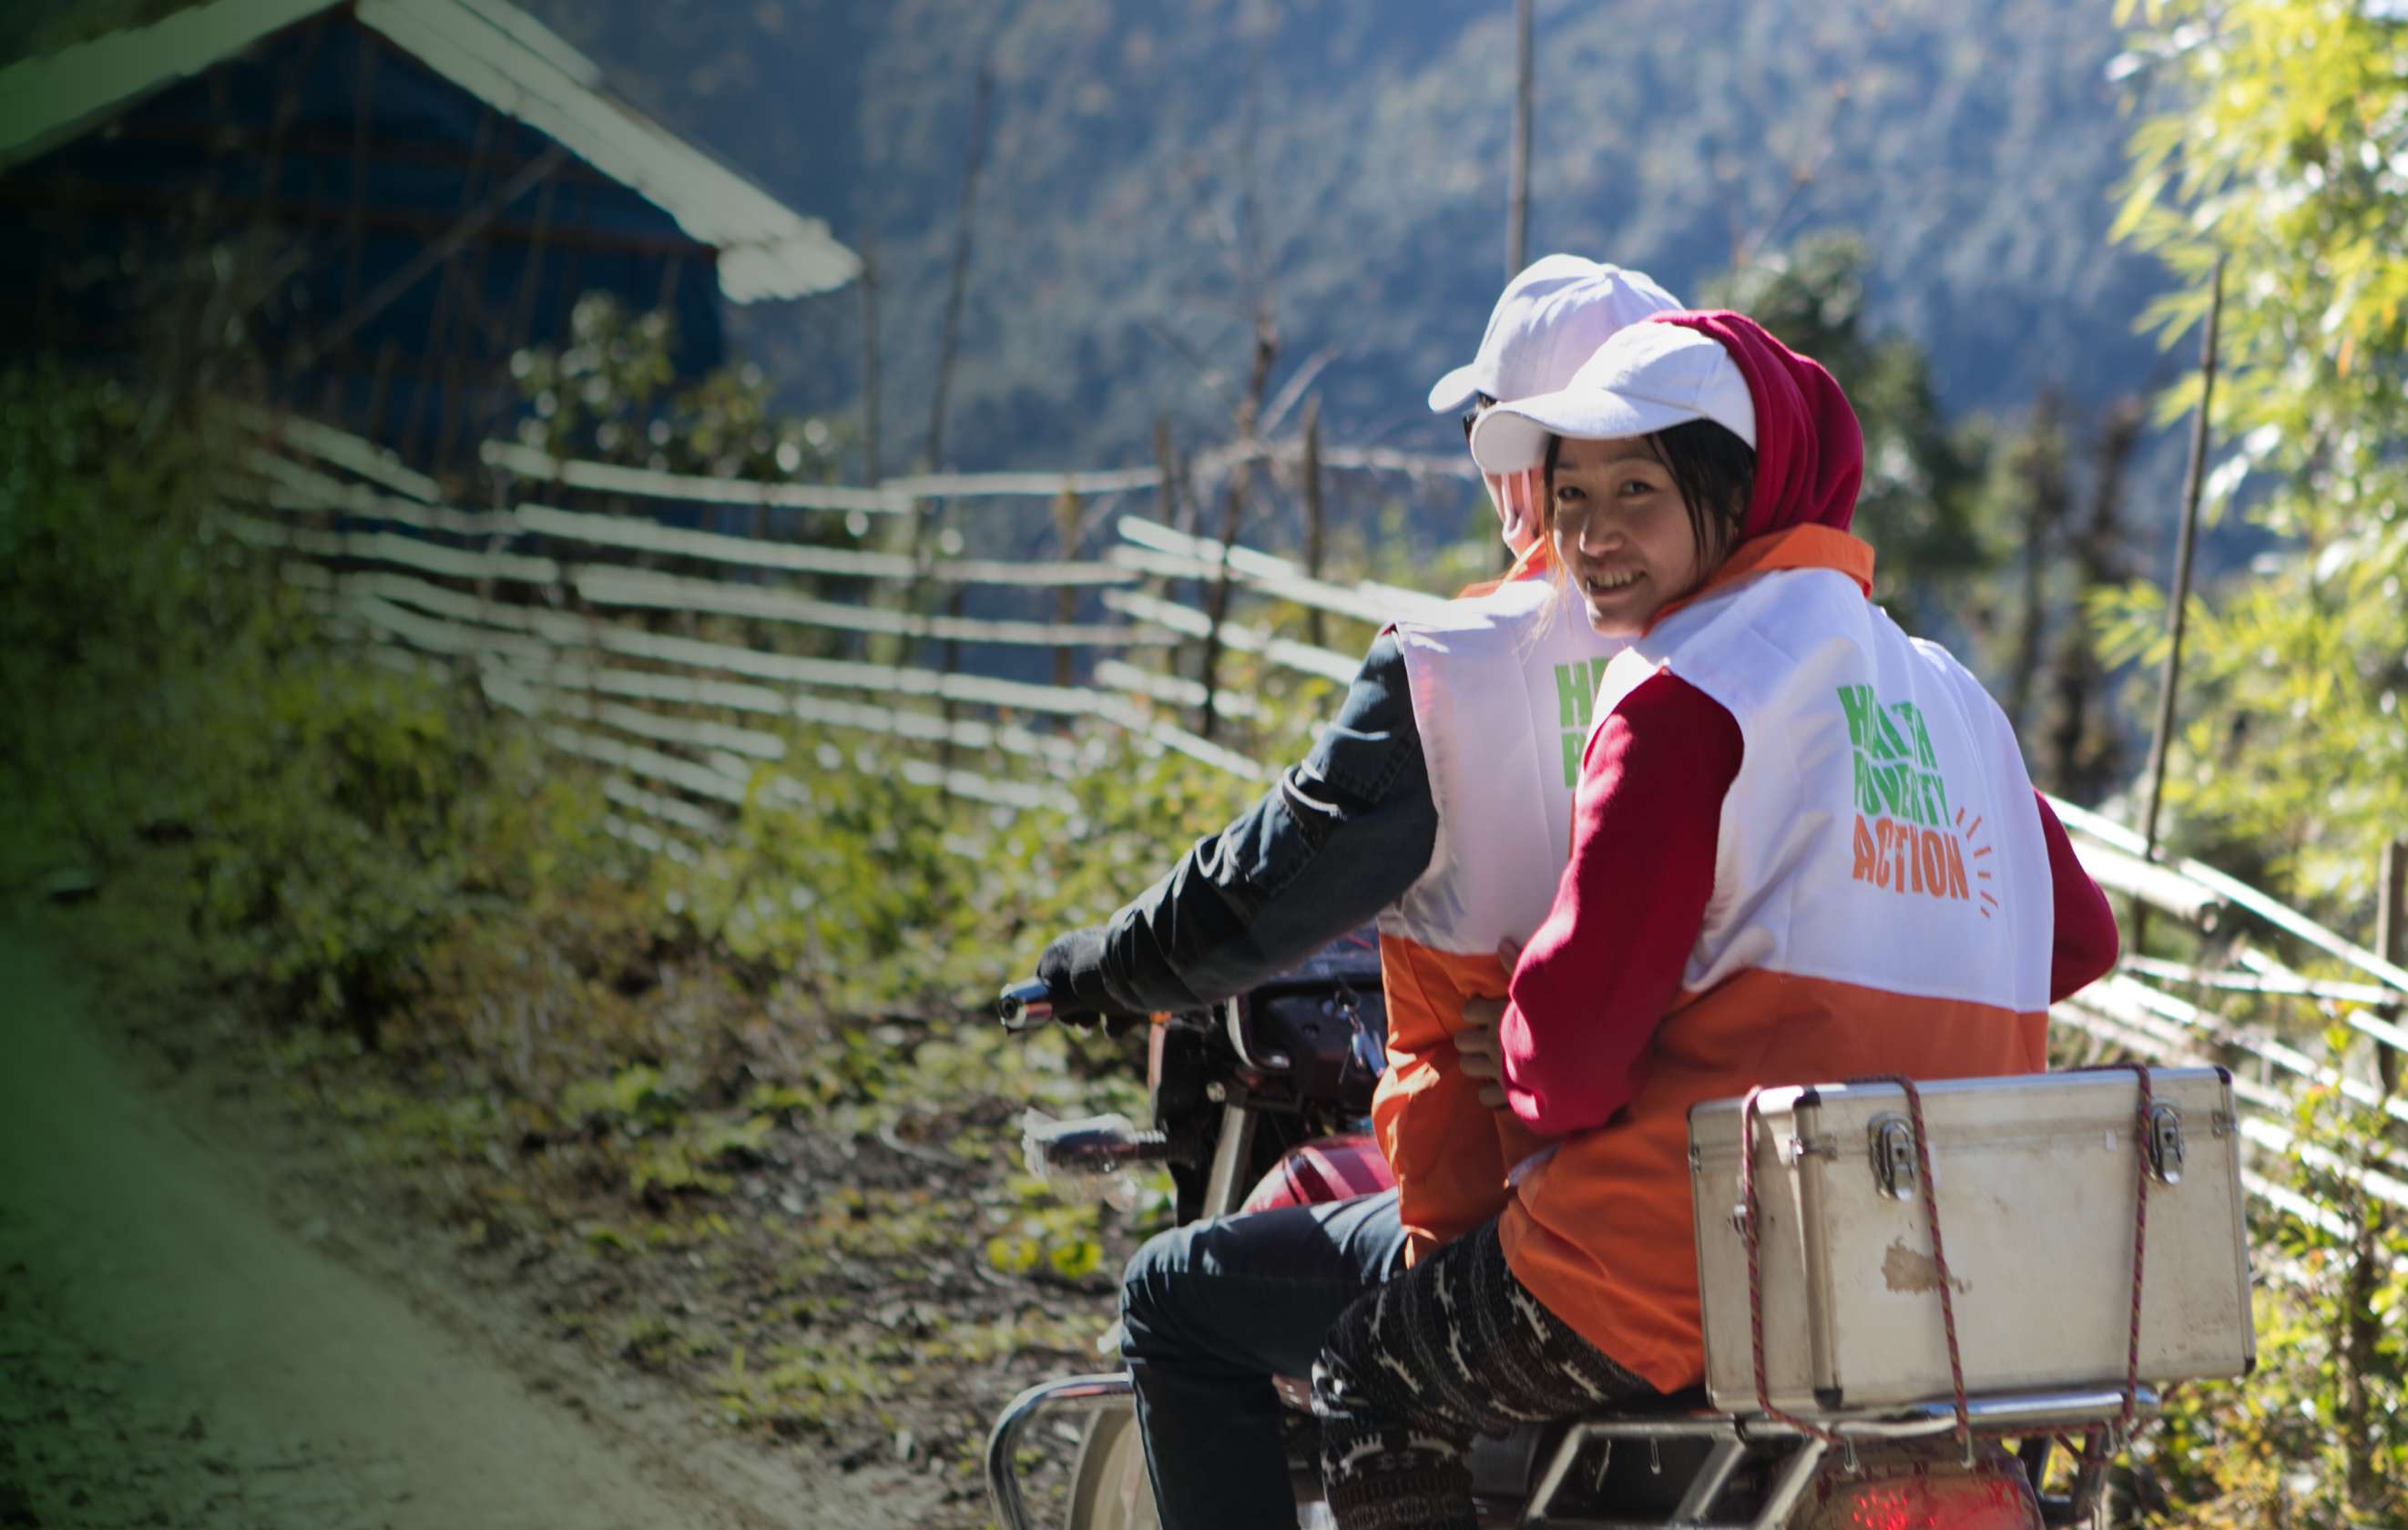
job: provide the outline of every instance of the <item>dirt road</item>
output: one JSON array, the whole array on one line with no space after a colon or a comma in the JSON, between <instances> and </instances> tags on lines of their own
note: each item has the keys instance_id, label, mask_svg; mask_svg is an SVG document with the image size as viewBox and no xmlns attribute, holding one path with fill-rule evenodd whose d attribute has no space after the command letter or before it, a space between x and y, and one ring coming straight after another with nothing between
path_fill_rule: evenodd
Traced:
<instances>
[{"instance_id":1,"label":"dirt road","mask_svg":"<svg viewBox=\"0 0 2408 1530\"><path fill-rule=\"evenodd\" d=\"M23 937L0 932L0 1530L63 1525L289 1526L445 1530L869 1527L912 1523L916 1505L872 1480L807 1480L801 1466L700 1431L686 1408L587 1374L539 1340L520 1341L430 1271L360 1246L306 1206L280 1205L274 1176L240 1149L204 1141L181 1112L135 1082L78 992Z\"/></svg>"}]
</instances>

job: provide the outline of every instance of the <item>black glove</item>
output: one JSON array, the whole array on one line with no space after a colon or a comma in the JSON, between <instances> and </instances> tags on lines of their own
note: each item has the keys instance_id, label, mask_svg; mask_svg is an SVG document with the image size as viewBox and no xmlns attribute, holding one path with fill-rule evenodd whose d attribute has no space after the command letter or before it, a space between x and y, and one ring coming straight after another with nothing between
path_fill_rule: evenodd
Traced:
<instances>
[{"instance_id":1,"label":"black glove","mask_svg":"<svg viewBox=\"0 0 2408 1530\"><path fill-rule=\"evenodd\" d=\"M1106 926L1095 925L1069 931L1050 943L1038 962L1037 974L1049 989L1059 1012L1073 1020L1079 1016L1126 1017L1134 1013L1114 998L1102 975L1106 944Z\"/></svg>"}]
</instances>

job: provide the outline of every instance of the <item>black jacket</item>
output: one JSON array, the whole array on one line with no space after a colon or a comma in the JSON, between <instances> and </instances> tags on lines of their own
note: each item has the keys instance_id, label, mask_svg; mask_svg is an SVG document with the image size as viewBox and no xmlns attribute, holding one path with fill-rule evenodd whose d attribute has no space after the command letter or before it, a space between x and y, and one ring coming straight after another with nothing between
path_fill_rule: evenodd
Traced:
<instances>
[{"instance_id":1,"label":"black jacket","mask_svg":"<svg viewBox=\"0 0 2408 1530\"><path fill-rule=\"evenodd\" d=\"M1393 634L1383 633L1370 649L1339 712L1306 758L1233 822L1196 842L1166 876L1100 926L1071 933L1048 949L1039 972L1056 991L1096 1008L1126 1013L1195 1008L1239 993L1290 968L1321 946L1363 925L1398 898L1426 871L1434 848L1437 816L1400 652Z\"/></svg>"}]
</instances>

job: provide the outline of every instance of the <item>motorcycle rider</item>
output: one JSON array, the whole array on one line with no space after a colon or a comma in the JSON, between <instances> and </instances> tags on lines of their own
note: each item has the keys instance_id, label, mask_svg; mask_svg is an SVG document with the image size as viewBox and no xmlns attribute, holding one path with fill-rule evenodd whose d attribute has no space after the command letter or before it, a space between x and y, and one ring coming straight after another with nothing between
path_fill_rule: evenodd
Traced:
<instances>
[{"instance_id":1,"label":"motorcycle rider","mask_svg":"<svg viewBox=\"0 0 2408 1530\"><path fill-rule=\"evenodd\" d=\"M1473 1530L1468 1448L1473 1436L1693 1385L1704 1371L1686 1152L1688 1107L1764 1084L1890 1074L1936 1079L2042 1070L2048 1004L2114 965L2113 916L2028 777L2004 714L1944 650L1908 638L1870 600L1872 550L1847 534L1861 474L1861 432L1829 374L1734 313L1674 313L1633 325L1607 342L1561 392L1498 406L1473 431L1474 458L1492 474L1543 468L1555 566L1597 634L1630 643L1606 668L1583 757L1574 845L1554 906L1518 960L1498 1027L1505 1094L1518 1121L1551 1147L1515 1168L1504 1208L1347 1309L1333 1327L1314 1377L1327 1502L1344 1530ZM1404 1154L1449 1150L1443 1140L1404 1143Z\"/></svg>"},{"instance_id":2,"label":"motorcycle rider","mask_svg":"<svg viewBox=\"0 0 2408 1530\"><path fill-rule=\"evenodd\" d=\"M1509 1115L1480 1101L1494 1064L1466 1073L1455 1046L1467 997L1505 994L1499 938L1526 938L1543 914L1567 855L1576 757L1598 673L1621 644L1591 631L1568 588L1544 577L1552 554L1539 533L1536 471L1487 479L1516 567L1499 582L1467 593L1435 621L1398 623L1376 638L1339 712L1307 758L1240 819L1197 842L1165 878L1102 924L1065 934L1041 957L1038 974L1066 1005L1111 1014L1194 1008L1246 990L1377 916L1389 1018L1389 1059L1374 1114L1398 1187L1385 1194L1223 1219L1158 1236L1132 1260L1123 1288L1124 1340L1152 1482L1165 1526L1294 1523L1273 1374L1304 1374L1334 1318L1354 1295L1501 1207L1507 1169L1537 1145ZM1678 303L1644 274L1556 253L1517 274L1498 301L1474 360L1442 377L1428 396L1433 412L1463 408L1466 432L1493 402L1556 389L1612 333ZM1447 1141L1446 1151L1399 1159L1398 1123L1411 1114L1421 1143ZM1494 1052L1493 1032L1469 1045Z\"/></svg>"}]
</instances>

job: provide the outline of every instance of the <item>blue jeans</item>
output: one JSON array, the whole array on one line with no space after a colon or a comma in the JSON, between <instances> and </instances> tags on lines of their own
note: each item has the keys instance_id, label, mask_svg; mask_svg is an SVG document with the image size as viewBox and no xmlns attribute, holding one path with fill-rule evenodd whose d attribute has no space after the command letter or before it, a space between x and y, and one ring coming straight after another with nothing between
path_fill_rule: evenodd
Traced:
<instances>
[{"instance_id":1,"label":"blue jeans","mask_svg":"<svg viewBox=\"0 0 2408 1530\"><path fill-rule=\"evenodd\" d=\"M1334 1320L1359 1295L1398 1272L1405 1242L1394 1190L1344 1201L1228 1217L1175 1229L1149 1240L1130 1263L1123 1287L1124 1354L1133 1380L1141 1437L1164 1530L1295 1527L1296 1511L1282 1437L1281 1407L1269 1380L1275 1374L1309 1378Z\"/></svg>"}]
</instances>

